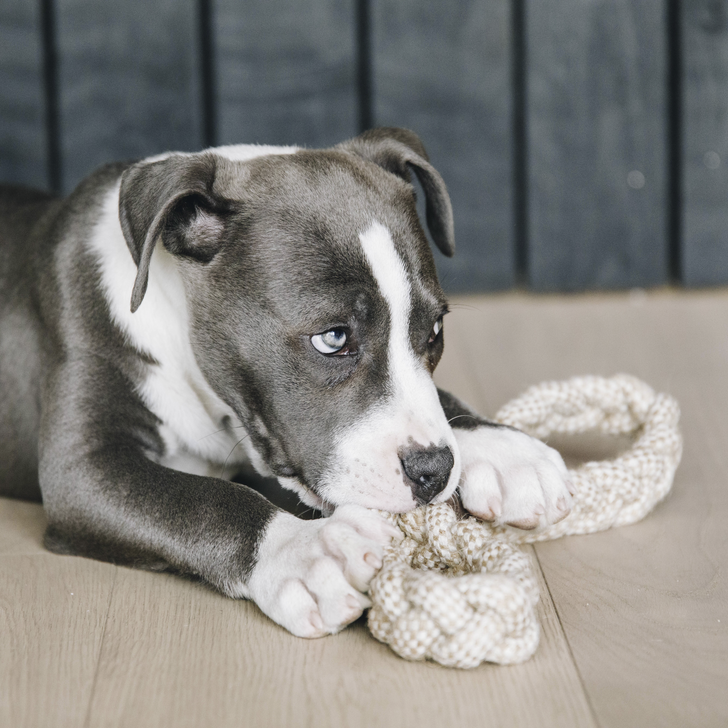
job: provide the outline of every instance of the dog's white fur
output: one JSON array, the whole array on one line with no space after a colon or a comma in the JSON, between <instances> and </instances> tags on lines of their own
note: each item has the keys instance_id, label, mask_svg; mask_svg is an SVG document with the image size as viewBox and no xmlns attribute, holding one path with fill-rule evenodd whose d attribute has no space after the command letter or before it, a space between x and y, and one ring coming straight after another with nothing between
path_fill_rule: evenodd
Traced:
<instances>
[{"instance_id":1,"label":"dog's white fur","mask_svg":"<svg viewBox=\"0 0 728 728\"><path fill-rule=\"evenodd\" d=\"M129 251L120 226L118 209L119 185L108 193L89 244L99 263L101 284L114 322L137 350L153 358L157 363L148 366L147 376L138 392L146 405L161 421L160 433L164 441L166 453L161 463L171 468L206 475L220 475L221 466L234 450L240 431L223 425L226 421L239 426L236 415L212 390L199 369L190 344L188 314L184 286L174 256L158 244L153 253L146 296L136 313L130 311L130 296L136 275L136 267Z\"/></svg>"},{"instance_id":2,"label":"dog's white fur","mask_svg":"<svg viewBox=\"0 0 728 728\"><path fill-rule=\"evenodd\" d=\"M137 271L123 235L119 220L119 187L118 183L107 195L89 245L99 264L101 283L114 322L137 350L151 356L159 364L149 366L147 377L139 392L145 404L161 421L160 433L165 445L165 455L160 463L170 468L199 475L229 477L240 463L247 459L261 472L267 474L267 467L246 436L234 411L215 394L199 369L189 340L189 322L184 286L175 258L161 245L157 245L152 256L146 295L137 312L131 313L130 299ZM255 145L235 145L209 150L232 161L243 161L264 155L294 153L298 148ZM147 158L144 162L151 163L169 158L172 154L166 153Z\"/></svg>"},{"instance_id":3,"label":"dog's white fur","mask_svg":"<svg viewBox=\"0 0 728 728\"><path fill-rule=\"evenodd\" d=\"M399 450L410 445L426 447L433 445L451 447L455 460L447 487L436 497L435 503L450 497L457 486L460 476L460 463L457 444L442 409L432 377L410 347L409 324L412 301L409 282L404 265L395 248L390 232L376 221L358 236L367 261L381 293L389 308L390 324L388 347L389 390L393 394L364 417L351 429L340 434L334 445L333 467L328 471L322 493L325 499L336 504L351 502L356 493L356 502L375 508L393 511L410 510L415 504L410 488L404 486Z\"/></svg>"},{"instance_id":4,"label":"dog's white fur","mask_svg":"<svg viewBox=\"0 0 728 728\"><path fill-rule=\"evenodd\" d=\"M503 428L480 427L474 430L456 430L455 435L462 458L463 480L460 490L463 505L470 512L486 520L499 524L510 524L529 529L557 522L567 515L572 504L566 467L558 452L543 443L520 432Z\"/></svg>"},{"instance_id":5,"label":"dog's white fur","mask_svg":"<svg viewBox=\"0 0 728 728\"><path fill-rule=\"evenodd\" d=\"M376 513L359 506L340 506L329 518L316 521L303 521L285 513L278 513L267 527L265 538L258 552L258 562L246 586L240 585L239 595L251 597L270 617L296 635L303 637L317 637L336 632L359 617L371 603L366 595L371 580L381 566L384 547L394 538L401 538L399 531Z\"/></svg>"}]
</instances>

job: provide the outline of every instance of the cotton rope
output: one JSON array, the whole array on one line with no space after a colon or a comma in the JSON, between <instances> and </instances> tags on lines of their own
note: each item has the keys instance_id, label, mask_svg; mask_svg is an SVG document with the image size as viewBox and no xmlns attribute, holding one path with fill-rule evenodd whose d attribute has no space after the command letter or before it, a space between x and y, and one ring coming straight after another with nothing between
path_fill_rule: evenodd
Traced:
<instances>
[{"instance_id":1,"label":"cotton rope","mask_svg":"<svg viewBox=\"0 0 728 728\"><path fill-rule=\"evenodd\" d=\"M529 558L518 545L574 534L588 534L641 520L669 491L681 456L682 441L678 426L679 406L671 396L655 393L647 384L629 375L609 377L586 376L536 385L498 411L496 420L543 439L552 434L597 433L634 436L633 445L616 459L585 463L569 472L576 490L572 512L561 522L537 531L523 531L505 526L495 527L467 515L461 519L450 504L429 505L404 514L386 514L403 532L403 540L387 549L383 567L371 583L368 625L373 635L408 660L431 659L445 666L471 668L485 661L509 665L530 659L539 644L539 625L534 612L539 598L538 583Z\"/></svg>"}]
</instances>

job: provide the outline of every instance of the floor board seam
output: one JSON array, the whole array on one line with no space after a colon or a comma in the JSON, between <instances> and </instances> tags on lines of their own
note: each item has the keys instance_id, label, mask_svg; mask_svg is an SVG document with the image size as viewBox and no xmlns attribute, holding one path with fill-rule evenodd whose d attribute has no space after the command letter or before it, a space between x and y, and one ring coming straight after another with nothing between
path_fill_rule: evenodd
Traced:
<instances>
[{"instance_id":1,"label":"floor board seam","mask_svg":"<svg viewBox=\"0 0 728 728\"><path fill-rule=\"evenodd\" d=\"M114 571L114 575L110 590L106 613L98 652L91 690L90 693L86 715L83 724L84 728L90 728L90 723L91 711L99 674L104 647L111 610L111 605L118 576L119 567L117 566Z\"/></svg>"},{"instance_id":2,"label":"floor board seam","mask_svg":"<svg viewBox=\"0 0 728 728\"><path fill-rule=\"evenodd\" d=\"M540 560L537 549L537 544L533 544L532 551L542 575L545 586L550 600L552 604L566 645L573 665L575 670L594 723L597 728L601 728L601 723L599 721L588 690L580 670L569 640L568 635L563 625L557 604L554 598Z\"/></svg>"}]
</instances>

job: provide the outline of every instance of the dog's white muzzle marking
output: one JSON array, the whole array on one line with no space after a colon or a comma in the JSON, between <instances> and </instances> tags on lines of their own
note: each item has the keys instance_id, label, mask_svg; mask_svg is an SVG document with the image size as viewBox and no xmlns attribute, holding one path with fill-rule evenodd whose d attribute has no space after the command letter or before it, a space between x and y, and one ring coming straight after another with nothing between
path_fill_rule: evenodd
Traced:
<instances>
[{"instance_id":1,"label":"dog's white muzzle marking","mask_svg":"<svg viewBox=\"0 0 728 728\"><path fill-rule=\"evenodd\" d=\"M398 451L408 446L449 446L455 460L446 488L433 500L439 502L449 497L457 485L460 475L460 459L456 441L443 412L434 382L424 365L411 348L409 334L410 313L412 304L411 288L404 263L396 250L389 229L375 221L367 230L359 235L365 257L389 310L390 324L388 347L389 397L377 405L356 425L348 430L336 443L334 464L321 490L324 499L336 504L353 502L371 507L396 511L409 510L416 505L410 489L405 485Z\"/></svg>"}]
</instances>

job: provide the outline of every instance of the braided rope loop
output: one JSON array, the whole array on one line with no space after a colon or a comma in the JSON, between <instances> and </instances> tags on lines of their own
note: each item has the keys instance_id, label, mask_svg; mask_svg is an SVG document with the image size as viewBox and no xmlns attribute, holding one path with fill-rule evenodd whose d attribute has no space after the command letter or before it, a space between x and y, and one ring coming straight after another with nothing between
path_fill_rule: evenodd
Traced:
<instances>
[{"instance_id":1,"label":"braided rope loop","mask_svg":"<svg viewBox=\"0 0 728 728\"><path fill-rule=\"evenodd\" d=\"M565 535L594 533L614 526L626 525L640 520L669 492L682 452L682 440L678 426L680 412L676 400L665 394L656 394L648 385L632 376L621 374L608 379L594 376L577 377L563 382L547 382L528 389L523 395L504 406L497 414L496 419L539 438L545 438L552 434L569 434L596 432L611 435L631 435L636 439L628 450L613 460L589 462L569 471L577 493L571 515L558 524L536 532L522 533L507 528L493 529L506 537L521 543L553 539Z\"/></svg>"},{"instance_id":2,"label":"braided rope loop","mask_svg":"<svg viewBox=\"0 0 728 728\"><path fill-rule=\"evenodd\" d=\"M570 472L576 491L572 513L558 524L534 532L505 527L493 527L470 516L460 520L448 504L429 505L401 515L385 514L402 531L404 539L386 550L384 566L371 583L368 625L373 635L403 657L412 660L431 659L445 666L469 668L486 661L504 664L521 663L531 657L539 644L539 626L534 611L539 598L537 581L527 556L518 545L562 536L590 533L639 521L669 492L682 450L677 402L665 394L656 394L646 383L625 374L607 379L594 376L577 377L563 382L548 382L532 387L502 408L495 419L543 439L554 433L573 434L592 431L610 435L633 435L633 446L613 460L586 463Z\"/></svg>"}]
</instances>

